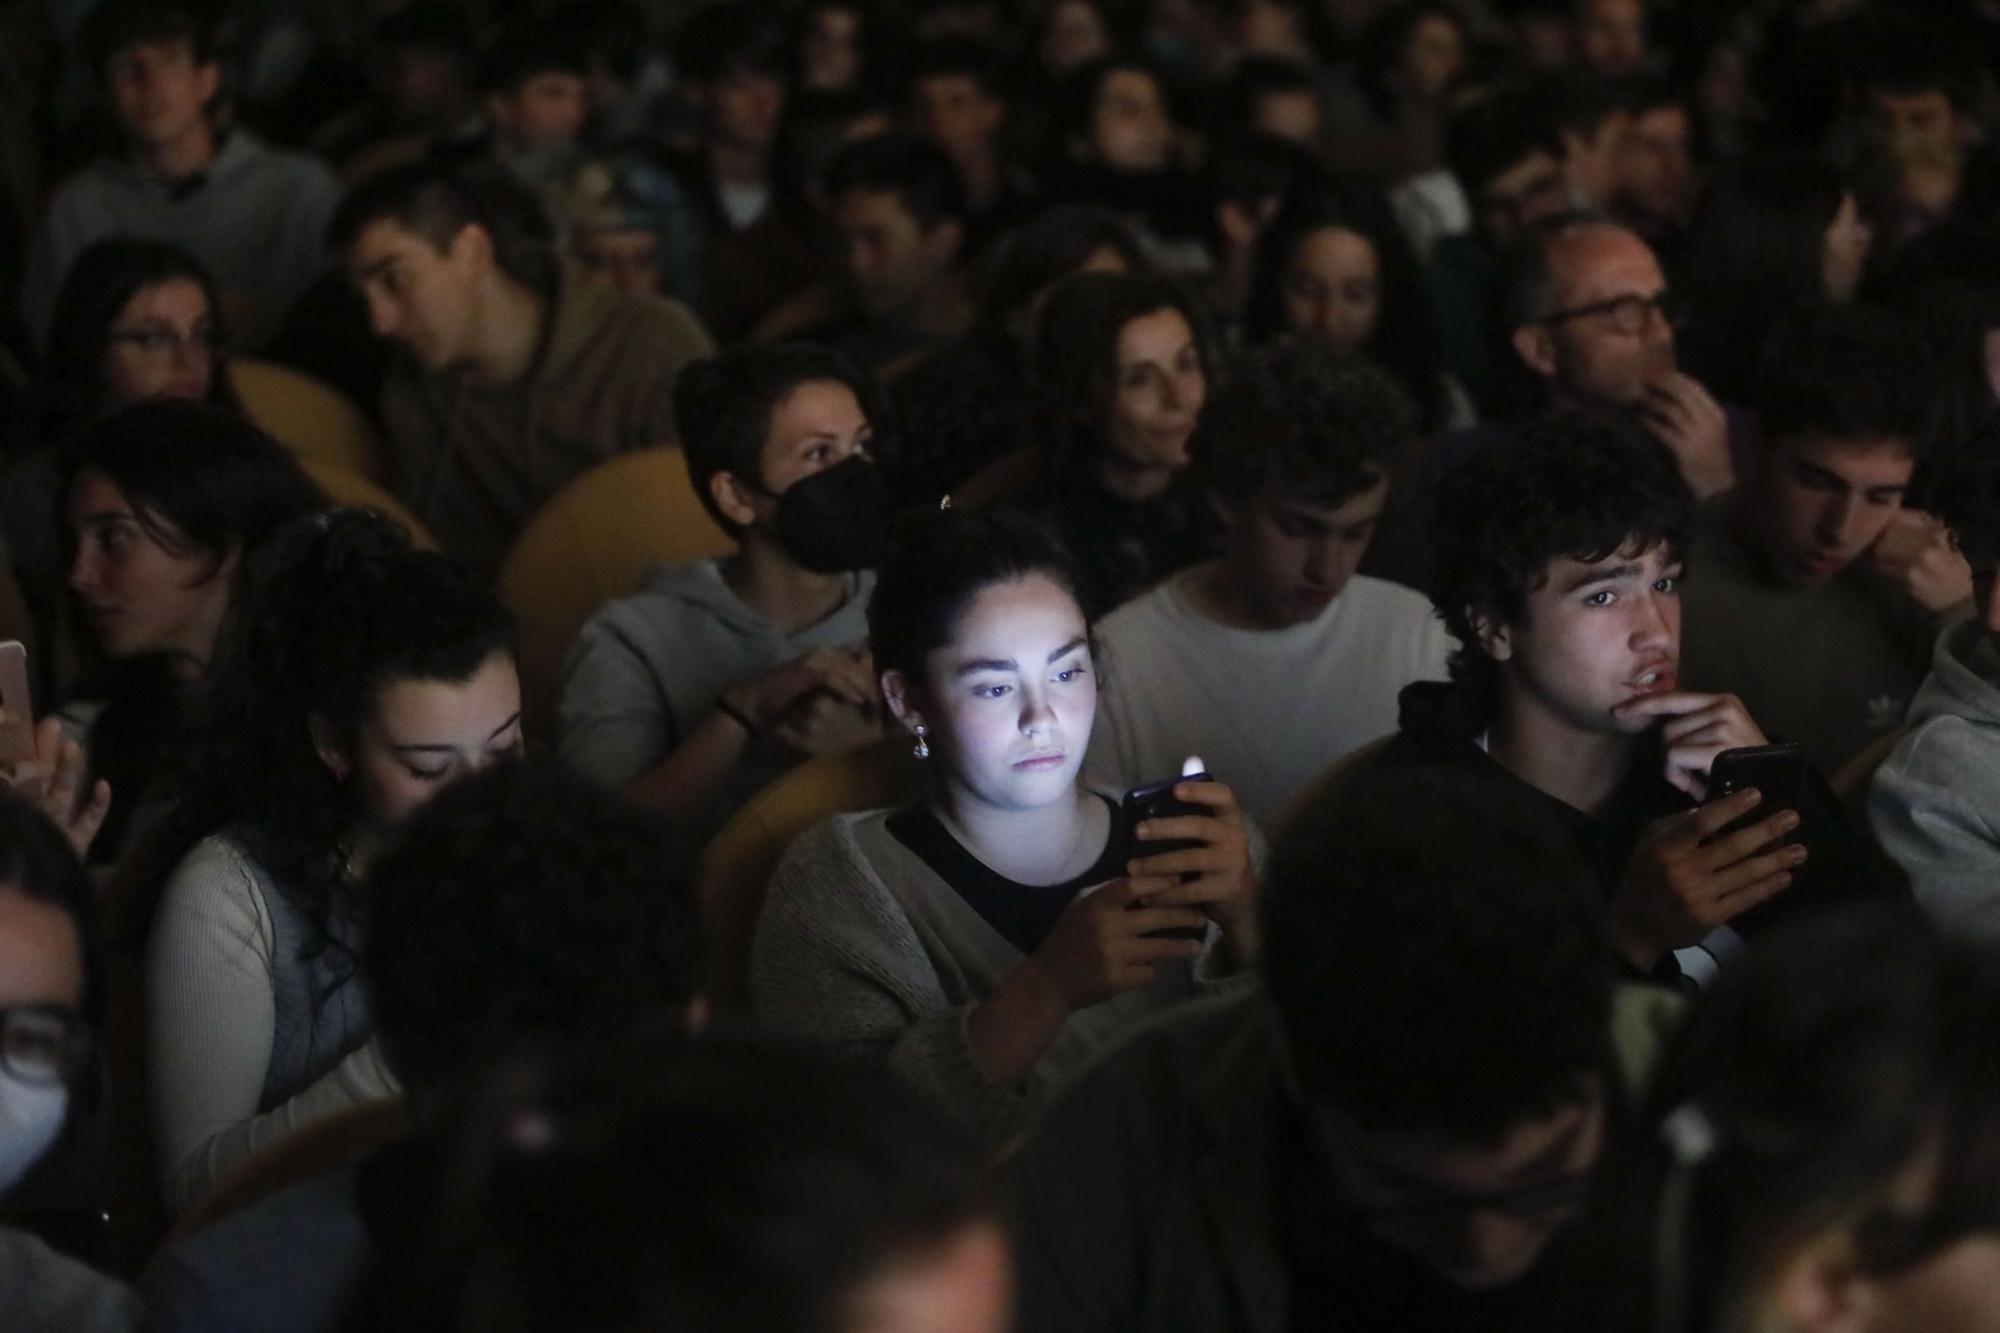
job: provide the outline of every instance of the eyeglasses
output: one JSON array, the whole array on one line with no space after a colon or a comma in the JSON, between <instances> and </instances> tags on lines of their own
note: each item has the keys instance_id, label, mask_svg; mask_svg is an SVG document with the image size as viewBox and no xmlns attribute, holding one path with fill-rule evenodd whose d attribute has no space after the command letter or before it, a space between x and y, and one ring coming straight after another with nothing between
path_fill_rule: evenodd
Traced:
<instances>
[{"instance_id":1,"label":"eyeglasses","mask_svg":"<svg viewBox=\"0 0 2000 1333\"><path fill-rule=\"evenodd\" d=\"M22 1082L41 1085L71 1082L90 1062L92 1047L88 1025L76 1011L54 1006L26 1006L0 1009L0 1066Z\"/></svg>"},{"instance_id":2,"label":"eyeglasses","mask_svg":"<svg viewBox=\"0 0 2000 1333\"><path fill-rule=\"evenodd\" d=\"M1651 316L1657 314L1669 328L1677 328L1683 323L1683 313L1679 301L1667 288L1650 295L1629 294L1553 312L1535 321L1545 327L1584 318L1603 316L1610 327L1620 334L1637 335L1644 331Z\"/></svg>"},{"instance_id":3,"label":"eyeglasses","mask_svg":"<svg viewBox=\"0 0 2000 1333\"><path fill-rule=\"evenodd\" d=\"M147 355L159 357L181 349L213 356L223 344L222 333L208 326L185 333L166 327L147 327L138 329L111 330L108 340L134 346Z\"/></svg>"}]
</instances>

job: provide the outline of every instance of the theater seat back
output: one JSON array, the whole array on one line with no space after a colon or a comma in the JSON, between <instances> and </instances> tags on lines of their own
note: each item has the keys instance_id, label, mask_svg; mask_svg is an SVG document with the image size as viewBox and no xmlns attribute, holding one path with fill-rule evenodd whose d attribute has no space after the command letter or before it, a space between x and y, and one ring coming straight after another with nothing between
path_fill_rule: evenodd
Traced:
<instances>
[{"instance_id":1,"label":"theater seat back","mask_svg":"<svg viewBox=\"0 0 2000 1333\"><path fill-rule=\"evenodd\" d=\"M564 655L584 623L608 602L636 591L646 567L727 554L735 545L697 501L681 450L664 446L622 454L592 468L559 490L525 526L498 570L498 592L520 622L522 691L528 734L535 744L552 744Z\"/></svg>"}]
</instances>

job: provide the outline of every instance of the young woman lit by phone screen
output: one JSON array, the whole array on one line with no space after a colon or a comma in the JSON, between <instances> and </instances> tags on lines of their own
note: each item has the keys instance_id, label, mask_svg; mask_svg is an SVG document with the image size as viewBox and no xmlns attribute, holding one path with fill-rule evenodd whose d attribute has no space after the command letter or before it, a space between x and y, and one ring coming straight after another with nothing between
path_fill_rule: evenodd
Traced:
<instances>
[{"instance_id":1,"label":"young woman lit by phone screen","mask_svg":"<svg viewBox=\"0 0 2000 1333\"><path fill-rule=\"evenodd\" d=\"M751 969L752 1004L760 1021L882 1060L953 1109L993 1143L1006 1138L1087 1055L1150 1013L1219 984L1230 984L1254 957L1256 891L1248 832L1229 787L1217 782L1184 784L1177 793L1208 813L1136 828L1138 842L1197 839L1197 848L1127 861L1116 818L1117 793L1094 792L1078 782L1101 682L1067 556L1045 528L1017 514L944 512L921 517L898 536L870 604L870 632L886 707L929 770L927 797L912 807L837 816L799 838L773 879L756 934ZM1159 937L1159 931L1206 928L1203 941Z\"/></svg>"}]
</instances>

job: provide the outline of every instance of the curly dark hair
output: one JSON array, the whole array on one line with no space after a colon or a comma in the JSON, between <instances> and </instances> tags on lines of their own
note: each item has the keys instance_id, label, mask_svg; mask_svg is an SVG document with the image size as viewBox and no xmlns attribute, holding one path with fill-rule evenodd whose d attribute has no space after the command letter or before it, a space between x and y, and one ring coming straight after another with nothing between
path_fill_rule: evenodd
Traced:
<instances>
[{"instance_id":1,"label":"curly dark hair","mask_svg":"<svg viewBox=\"0 0 2000 1333\"><path fill-rule=\"evenodd\" d=\"M389 1253L364 1302L368 1328L436 1333L545 1333L582 1328L732 1329L744 1333L824 1333L853 1326L846 1316L858 1290L899 1263L931 1254L992 1214L977 1154L938 1110L886 1072L768 1038L719 1037L690 1042L648 1042L556 1060L525 1061L492 1081L458 1135L460 1171L443 1192L420 1245Z\"/></svg>"},{"instance_id":2,"label":"curly dark hair","mask_svg":"<svg viewBox=\"0 0 2000 1333\"><path fill-rule=\"evenodd\" d=\"M1475 616L1503 625L1522 623L1529 594L1546 582L1551 564L1562 559L1597 561L1635 544L1647 549L1662 543L1676 556L1687 547L1694 520L1695 500L1669 451L1613 417L1580 412L1557 412L1533 420L1508 439L1485 448L1447 475L1440 487L1431 529L1435 553L1431 595L1439 614L1460 644L1450 663L1454 681L1490 681L1492 663L1479 645Z\"/></svg>"},{"instance_id":3,"label":"curly dark hair","mask_svg":"<svg viewBox=\"0 0 2000 1333\"><path fill-rule=\"evenodd\" d=\"M1366 241L1377 258L1380 312L1363 352L1398 378L1420 408L1426 430L1442 427L1450 406L1433 332L1433 319L1421 269L1385 198L1372 187L1327 176L1304 176L1298 182L1259 240L1245 318L1246 337L1254 344L1286 333L1283 311L1283 289L1287 272L1300 245L1317 233L1332 228L1352 232Z\"/></svg>"},{"instance_id":4,"label":"curly dark hair","mask_svg":"<svg viewBox=\"0 0 2000 1333\"><path fill-rule=\"evenodd\" d=\"M1807 437L1864 444L1893 439L1913 458L1922 460L1935 440L1944 390L1938 365L1918 329L1888 311L1856 303L1803 308L1780 321L1765 351L1754 402L1763 439L1771 441Z\"/></svg>"},{"instance_id":5,"label":"curly dark hair","mask_svg":"<svg viewBox=\"0 0 2000 1333\"><path fill-rule=\"evenodd\" d=\"M1246 354L1206 401L1191 447L1196 473L1210 492L1235 500L1248 500L1277 483L1290 495L1315 505L1336 506L1386 477L1418 438L1417 411L1400 385L1384 371L1366 362L1340 359L1316 339L1287 339Z\"/></svg>"},{"instance_id":6,"label":"curly dark hair","mask_svg":"<svg viewBox=\"0 0 2000 1333\"><path fill-rule=\"evenodd\" d=\"M601 1049L621 1039L678 1027L701 984L702 943L694 897L671 869L685 858L677 835L658 817L630 806L550 760L498 764L449 787L408 819L361 886L369 930L363 965L383 1049L398 1077L413 1088L456 1086L522 1044Z\"/></svg>"},{"instance_id":7,"label":"curly dark hair","mask_svg":"<svg viewBox=\"0 0 2000 1333\"><path fill-rule=\"evenodd\" d=\"M1547 804L1509 778L1459 765L1414 764L1385 768L1364 783L1333 783L1308 798L1277 836L1264 878L1264 976L1305 1094L1341 1109L1367 1127L1433 1134L1461 1143L1491 1145L1526 1119L1548 1114L1578 1095L1580 1080L1609 1070L1612 968L1600 941L1598 880Z\"/></svg>"},{"instance_id":8,"label":"curly dark hair","mask_svg":"<svg viewBox=\"0 0 2000 1333\"><path fill-rule=\"evenodd\" d=\"M308 955L335 946L329 918L347 905L353 889L342 881L339 848L362 814L353 782L336 777L317 753L313 728L317 721L340 747L351 748L386 685L399 680L466 681L496 654L513 656L516 633L511 615L486 587L448 557L414 549L402 528L373 512L350 509L309 517L286 532L256 564L243 610L223 651L196 746L195 781L146 859L163 876L202 837L226 831L321 928L304 947Z\"/></svg>"}]
</instances>

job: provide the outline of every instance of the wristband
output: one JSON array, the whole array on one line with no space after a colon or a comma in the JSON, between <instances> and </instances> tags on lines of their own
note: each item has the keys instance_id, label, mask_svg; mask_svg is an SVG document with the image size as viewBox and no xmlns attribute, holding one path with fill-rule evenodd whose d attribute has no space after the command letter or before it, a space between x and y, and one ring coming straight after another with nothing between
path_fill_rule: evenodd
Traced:
<instances>
[{"instance_id":1,"label":"wristband","mask_svg":"<svg viewBox=\"0 0 2000 1333\"><path fill-rule=\"evenodd\" d=\"M724 697L719 696L715 706L718 711L738 724L751 738L759 735L761 730L748 715L733 705Z\"/></svg>"}]
</instances>

